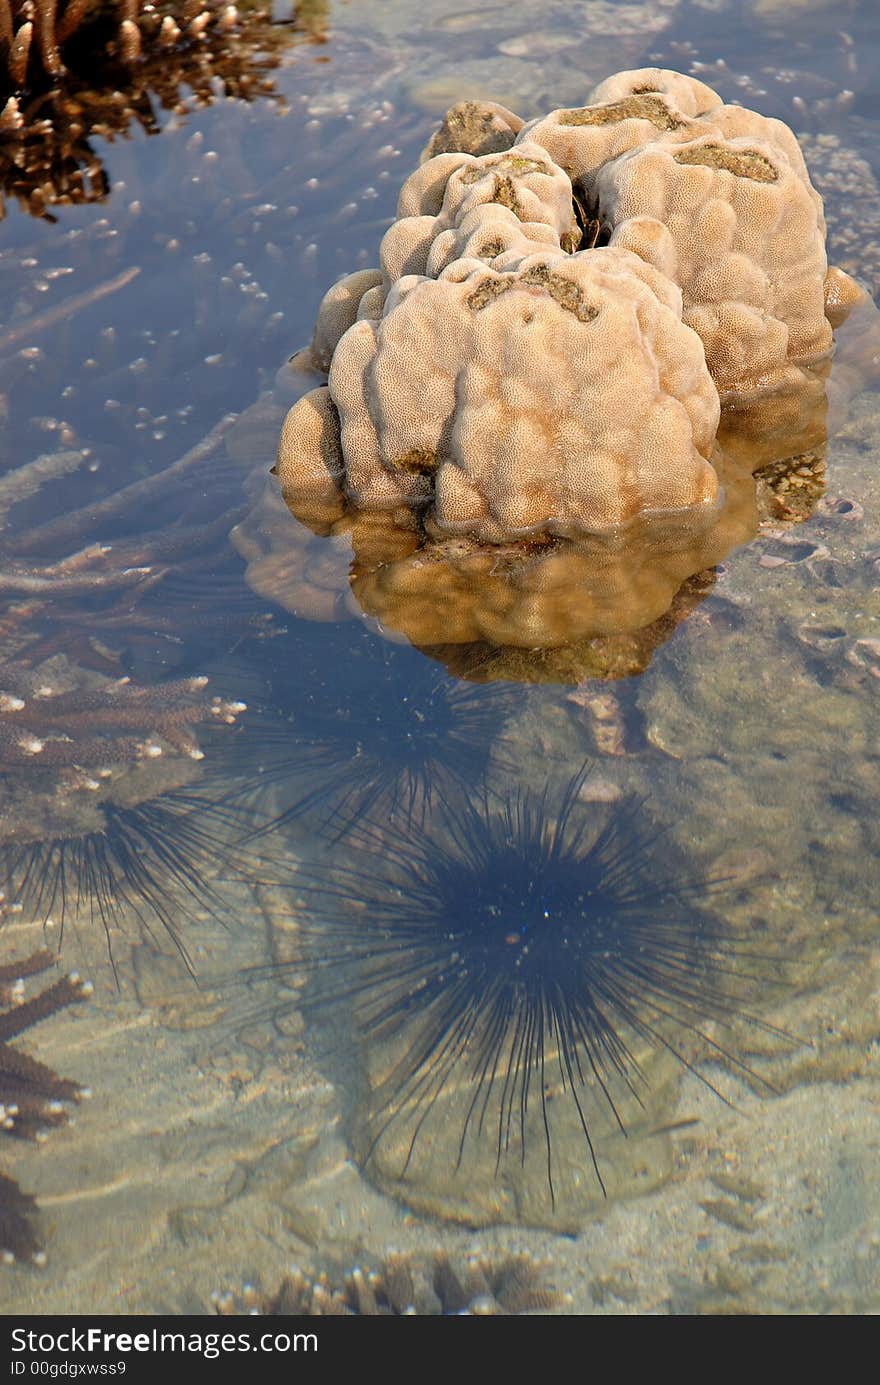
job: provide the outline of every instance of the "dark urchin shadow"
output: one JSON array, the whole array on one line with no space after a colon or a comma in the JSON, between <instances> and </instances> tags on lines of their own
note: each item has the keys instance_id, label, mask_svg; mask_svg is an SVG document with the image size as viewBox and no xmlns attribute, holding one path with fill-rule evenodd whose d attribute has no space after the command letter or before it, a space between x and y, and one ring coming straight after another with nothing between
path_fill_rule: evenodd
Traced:
<instances>
[{"instance_id":1,"label":"dark urchin shadow","mask_svg":"<svg viewBox=\"0 0 880 1385\"><path fill-rule=\"evenodd\" d=\"M218 868L248 871L247 855L235 844L250 824L229 804L181 789L165 792L138 805L122 807L109 802L101 804L102 829L31 841L0 841L0 896L32 919L57 925L59 950L66 928L88 923L103 932L114 977L119 982L114 942L128 934L146 938L159 949L169 941L193 977L196 972L183 934L188 917L200 911L225 924L228 910L217 888Z\"/></svg>"},{"instance_id":2,"label":"dark urchin shadow","mask_svg":"<svg viewBox=\"0 0 880 1385\"><path fill-rule=\"evenodd\" d=\"M518 689L502 684L483 685L458 681L415 650L373 641L355 648L334 674L333 689L325 687L326 672L310 680L297 680L298 699L261 727L251 721L251 751L259 757L258 773L249 777L242 791L247 802L257 807L266 790L271 789L282 806L253 835L264 836L304 818L315 818L335 838L345 837L358 822L381 817L397 822L401 830L420 829L433 808L483 776L491 754L502 769L513 770L504 760L504 722L523 702Z\"/></svg>"},{"instance_id":3,"label":"dark urchin shadow","mask_svg":"<svg viewBox=\"0 0 880 1385\"><path fill-rule=\"evenodd\" d=\"M642 1106L649 1087L643 1059L647 1050L663 1051L729 1105L728 1099L696 1065L700 1056L715 1058L766 1090L770 1085L709 1031L737 1020L788 1039L745 1008L744 997L769 976L769 959L745 948L708 904L724 890L724 881L704 879L652 822L643 801L631 798L609 807L583 803L579 796L589 773L586 766L559 791L516 789L502 799L484 790L478 798L449 800L421 834L405 834L390 824L352 825L350 865L335 866L329 882L308 869L295 880L310 913L301 926L304 1012L341 1033L348 1013L359 1045L387 1045L396 1056L374 1097L365 1167L390 1131L405 1151L400 1177L404 1179L420 1143L444 1120L443 1102L453 1085L468 1084L463 1118L453 1137L456 1167L462 1168L470 1142L492 1141L496 1174L510 1152L525 1164L529 1112L537 1107L551 1205L555 1208L553 1111L547 1090L556 1083L573 1109L588 1160L603 1194L606 1189L590 1113L601 1109L625 1135L624 1097Z\"/></svg>"}]
</instances>

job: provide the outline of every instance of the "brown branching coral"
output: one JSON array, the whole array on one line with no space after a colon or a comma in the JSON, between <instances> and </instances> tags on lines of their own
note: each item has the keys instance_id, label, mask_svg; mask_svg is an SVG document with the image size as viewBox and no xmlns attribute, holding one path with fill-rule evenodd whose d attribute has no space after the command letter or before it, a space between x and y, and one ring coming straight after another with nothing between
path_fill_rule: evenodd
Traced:
<instances>
[{"instance_id":1,"label":"brown branching coral","mask_svg":"<svg viewBox=\"0 0 880 1385\"><path fill-rule=\"evenodd\" d=\"M77 67L91 47L90 60L100 57L122 68L133 68L153 44L168 52L197 42L218 29L222 34L236 29L241 21L234 5L201 4L199 0L190 0L182 5L154 5L135 0L106 3L96 0L0 0L0 42L3 46L6 84L16 91L35 90Z\"/></svg>"},{"instance_id":2,"label":"brown branching coral","mask_svg":"<svg viewBox=\"0 0 880 1385\"><path fill-rule=\"evenodd\" d=\"M208 0L161 0L157 5L140 0L0 0L0 89L6 97L40 91L66 78L94 81L102 72L116 79L148 66L152 79L157 78L160 57L166 67L166 80L173 81L176 61L195 49L203 61L191 65L186 76L210 75L212 61L234 54L241 60L243 48L273 45L267 9ZM268 53L262 54L262 70L271 65Z\"/></svg>"},{"instance_id":3,"label":"brown branching coral","mask_svg":"<svg viewBox=\"0 0 880 1385\"><path fill-rule=\"evenodd\" d=\"M55 959L46 951L40 951L22 961L0 964L0 1131L23 1139L40 1140L50 1128L64 1124L68 1118L66 1105L88 1096L88 1091L72 1080L61 1078L48 1067L12 1046L11 1041L34 1025L69 1006L87 999L92 987L73 974L62 978L29 999L25 999L24 980L48 971ZM29 1260L39 1264L45 1261L33 1220L36 1205L34 1198L23 1192L15 1181L0 1172L0 1260Z\"/></svg>"},{"instance_id":4,"label":"brown branching coral","mask_svg":"<svg viewBox=\"0 0 880 1385\"><path fill-rule=\"evenodd\" d=\"M116 543L92 543L55 561L16 557L0 566L0 594L7 606L0 618L0 649L6 651L6 661L26 659L27 669L57 654L64 654L84 668L110 674L121 674L123 652L134 650L142 641L150 646L158 636L179 644L179 617L190 608L198 567L222 530L223 538L234 514L224 515L217 525L183 525L171 532L150 533ZM271 617L247 604L237 586L231 586L223 601L205 613L201 629L212 629L220 640L270 633ZM220 596L216 582L211 597Z\"/></svg>"},{"instance_id":5,"label":"brown branching coral","mask_svg":"<svg viewBox=\"0 0 880 1385\"><path fill-rule=\"evenodd\" d=\"M75 771L94 769L110 771L114 765L163 754L162 742L193 760L204 758L192 728L198 723L213 719L232 725L243 704L201 696L208 680L202 677L140 688L125 678L91 687L78 680L74 670L59 663L29 671L16 664L0 664L0 774L25 765Z\"/></svg>"},{"instance_id":6,"label":"brown branching coral","mask_svg":"<svg viewBox=\"0 0 880 1385\"><path fill-rule=\"evenodd\" d=\"M106 173L89 140L94 136L115 137L137 122L148 134L159 130L157 106L172 111L184 108L184 96L202 106L213 102L219 93L247 100L273 91L269 74L288 35L273 24L268 10L207 0L162 0L156 4L135 0L0 0L0 182L28 211L42 216L53 203L101 200L110 191Z\"/></svg>"},{"instance_id":7,"label":"brown branching coral","mask_svg":"<svg viewBox=\"0 0 880 1385\"><path fill-rule=\"evenodd\" d=\"M353 1269L336 1282L325 1273L312 1277L293 1267L274 1293L262 1293L248 1285L239 1296L218 1293L213 1300L216 1313L226 1316L246 1314L285 1316L507 1315L552 1311L562 1305L564 1297L544 1281L544 1267L525 1254L493 1259L473 1254L461 1262L440 1252L431 1259L389 1253L374 1270Z\"/></svg>"}]
</instances>

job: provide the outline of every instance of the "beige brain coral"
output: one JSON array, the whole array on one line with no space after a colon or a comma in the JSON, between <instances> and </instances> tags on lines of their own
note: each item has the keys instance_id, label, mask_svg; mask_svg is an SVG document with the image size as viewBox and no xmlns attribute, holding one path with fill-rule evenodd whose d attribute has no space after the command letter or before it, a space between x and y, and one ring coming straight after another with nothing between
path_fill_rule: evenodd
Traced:
<instances>
[{"instance_id":1,"label":"beige brain coral","mask_svg":"<svg viewBox=\"0 0 880 1385\"><path fill-rule=\"evenodd\" d=\"M700 134L704 129L696 118L678 105L675 96L665 91L639 89L608 99L601 96L582 107L559 109L524 125L517 138L542 147L570 178L589 192L594 177L604 165L635 148L661 137L672 143L683 142ZM681 78L688 91L693 79ZM685 100L686 109L700 103Z\"/></svg>"},{"instance_id":2,"label":"beige brain coral","mask_svg":"<svg viewBox=\"0 0 880 1385\"><path fill-rule=\"evenodd\" d=\"M705 513L717 500L717 478L709 461L722 398L735 402L798 386L800 370L829 357L835 328L864 294L847 275L826 265L823 211L794 134L781 122L724 102L705 83L669 70L648 68L617 74L595 88L585 104L526 123L494 103L462 103L451 112L399 194L397 217L380 244L380 267L348 275L324 296L307 364L329 372L329 385L306 396L288 415L279 452L279 473L288 495L339 480L349 498L369 510L410 511L435 531L502 542L525 534L606 531L648 511Z\"/></svg>"},{"instance_id":3,"label":"beige brain coral","mask_svg":"<svg viewBox=\"0 0 880 1385\"><path fill-rule=\"evenodd\" d=\"M827 264L814 196L778 146L753 138L723 139L710 135L674 146L651 142L604 167L594 183L599 202L614 229L610 243L629 247L669 274L682 289L685 321L702 337L709 369L722 395L780 384L790 363L811 363L828 354L832 344L831 327L826 318L824 289Z\"/></svg>"},{"instance_id":4,"label":"beige brain coral","mask_svg":"<svg viewBox=\"0 0 880 1385\"><path fill-rule=\"evenodd\" d=\"M797 139L784 122L726 103L705 83L671 70L649 68L616 74L595 88L584 107L560 109L524 125L510 112L491 103L463 103L451 110L422 163L401 188L396 218L380 247L381 268L352 275L331 290L322 304L312 350L313 363L326 370L341 334L359 317L380 318L389 287L409 273L436 277L458 259L480 259L497 269L541 248L572 253L600 238L633 251L668 275L683 291L684 319L702 338L710 371L723 395L754 392L784 383L788 365L814 362L831 351L831 332L860 295L852 281L827 265L822 203L811 183Z\"/></svg>"},{"instance_id":5,"label":"beige brain coral","mask_svg":"<svg viewBox=\"0 0 880 1385\"><path fill-rule=\"evenodd\" d=\"M333 353L342 335L359 317L362 303L378 290L380 295L375 316L381 315L385 295L382 289L382 273L376 269L364 269L345 276L330 288L321 301L307 365L324 372L329 371Z\"/></svg>"},{"instance_id":6,"label":"beige brain coral","mask_svg":"<svg viewBox=\"0 0 880 1385\"><path fill-rule=\"evenodd\" d=\"M379 254L386 286L408 273L437 275L452 261L462 257L469 247L472 254L489 262L504 250L515 249L521 254L544 247L572 252L581 240L573 208L571 182L563 170L538 145L522 142L507 152L475 156L460 152L442 154L425 162L403 185L398 202L398 217L383 239Z\"/></svg>"},{"instance_id":7,"label":"beige brain coral","mask_svg":"<svg viewBox=\"0 0 880 1385\"><path fill-rule=\"evenodd\" d=\"M516 139L543 147L565 171L612 243L630 248L669 275L682 288L685 320L701 335L712 375L723 395L774 387L785 379L788 364L812 362L829 353L840 275L827 267L821 199L811 184L797 140L787 125L741 107L724 105L712 89L690 77L658 68L617 74L595 89L585 107L558 111L524 126ZM859 293L849 284L843 296L852 301Z\"/></svg>"},{"instance_id":8,"label":"beige brain coral","mask_svg":"<svg viewBox=\"0 0 880 1385\"><path fill-rule=\"evenodd\" d=\"M343 335L334 354L327 391L313 391L292 408L287 420L277 461L282 488L291 492L334 471L334 456L350 497L365 509L430 508L429 523L441 533L465 533L491 542L529 532L605 531L648 511L691 510L710 519L718 497L717 477L708 460L718 422L719 404L697 336L681 322L679 291L651 266L626 250L610 248L568 256L546 252L525 257L498 273L478 260L457 260L436 279L407 275L391 289L381 320L362 319ZM334 416L339 415L339 452L334 450Z\"/></svg>"},{"instance_id":9,"label":"beige brain coral","mask_svg":"<svg viewBox=\"0 0 880 1385\"><path fill-rule=\"evenodd\" d=\"M398 199L397 217L383 239L380 249L381 269L365 269L343 277L323 296L307 364L327 372L335 349L344 332L358 319L381 317L389 287L408 273L436 276L451 262L467 256L491 262L498 256L512 251L521 256L542 248L572 251L580 241L569 178L541 148L525 145L512 152L489 153L478 157L457 148L428 158L404 183ZM503 106L482 113L490 120Z\"/></svg>"},{"instance_id":10,"label":"beige brain coral","mask_svg":"<svg viewBox=\"0 0 880 1385\"><path fill-rule=\"evenodd\" d=\"M595 177L605 165L633 149L658 141L676 145L708 135L723 139L745 137L759 139L778 147L808 187L821 218L821 201L810 183L800 146L793 132L785 123L739 106L726 105L712 88L692 77L666 69L646 68L616 74L595 87L583 107L559 109L521 126L516 141L542 146L571 179L589 190Z\"/></svg>"}]
</instances>

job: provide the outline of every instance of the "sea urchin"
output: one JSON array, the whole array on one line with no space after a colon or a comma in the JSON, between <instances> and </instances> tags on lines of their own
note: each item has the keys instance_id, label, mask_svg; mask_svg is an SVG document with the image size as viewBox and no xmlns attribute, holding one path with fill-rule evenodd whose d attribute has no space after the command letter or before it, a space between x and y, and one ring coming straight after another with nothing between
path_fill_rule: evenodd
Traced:
<instances>
[{"instance_id":1,"label":"sea urchin","mask_svg":"<svg viewBox=\"0 0 880 1385\"><path fill-rule=\"evenodd\" d=\"M564 1202L621 1187L620 1171L604 1142L637 1126L663 1055L716 1090L694 1063L706 1053L756 1077L709 1032L743 1014L742 994L756 960L735 944L722 921L701 904L713 886L682 861L669 838L650 824L643 802L631 799L599 811L579 798L588 774L584 767L559 792L516 790L502 800L488 794L447 807L419 839L363 825L354 834L359 859L335 872L334 884L305 886L312 920L302 926L308 974L304 1004L320 1015L331 1002L350 1001L357 1040L363 1047L369 1093L355 1122L354 1146L371 1173L417 1206L439 1206L469 1221L555 1218L560 1170ZM472 1191L480 1178L505 1186L512 1178L519 1190L501 1195L492 1214L474 1210ZM421 1184L447 1180L442 1196L423 1198Z\"/></svg>"},{"instance_id":2,"label":"sea urchin","mask_svg":"<svg viewBox=\"0 0 880 1385\"><path fill-rule=\"evenodd\" d=\"M223 804L181 789L167 791L150 800L121 807L107 800L96 809L101 825L94 830L25 841L0 842L0 890L24 915L60 924L59 947L67 920L84 916L103 931L109 959L118 981L114 943L129 930L130 920L158 949L164 936L172 944L190 971L194 970L181 927L192 912L202 911L222 919L223 901L212 883L220 862L235 856L227 838L236 825L235 817Z\"/></svg>"},{"instance_id":3,"label":"sea urchin","mask_svg":"<svg viewBox=\"0 0 880 1385\"><path fill-rule=\"evenodd\" d=\"M420 654L384 644L353 647L345 660L345 678L328 688L326 674L315 676L314 691L301 693L288 721L271 727L265 739L267 757L247 786L250 794L272 785L282 808L260 831L272 832L298 819L315 814L338 836L346 835L352 824L383 814L403 828L420 829L430 809L483 773L491 755L504 766L504 722L520 701L513 690L503 685L479 686L451 678Z\"/></svg>"}]
</instances>

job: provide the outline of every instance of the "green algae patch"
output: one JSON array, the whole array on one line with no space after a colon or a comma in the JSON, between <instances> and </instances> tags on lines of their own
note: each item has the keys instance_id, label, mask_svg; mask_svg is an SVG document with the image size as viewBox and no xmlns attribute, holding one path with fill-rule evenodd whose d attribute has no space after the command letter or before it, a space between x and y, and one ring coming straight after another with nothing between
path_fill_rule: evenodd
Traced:
<instances>
[{"instance_id":1,"label":"green algae patch","mask_svg":"<svg viewBox=\"0 0 880 1385\"><path fill-rule=\"evenodd\" d=\"M738 177L748 178L754 181L772 183L778 181L778 173L771 161L757 151L729 149L715 144L705 144L696 148L679 150L671 156L678 164L688 166L705 166L727 171Z\"/></svg>"},{"instance_id":2,"label":"green algae patch","mask_svg":"<svg viewBox=\"0 0 880 1385\"><path fill-rule=\"evenodd\" d=\"M669 131L682 128L686 122L674 115L660 97L644 93L635 94L618 101L596 106L570 109L559 112L559 124L571 126L601 126L620 123L629 119L647 120L661 130Z\"/></svg>"}]
</instances>

